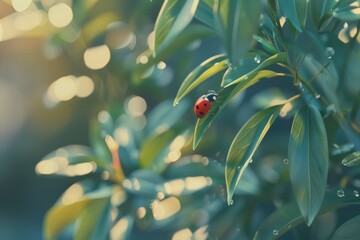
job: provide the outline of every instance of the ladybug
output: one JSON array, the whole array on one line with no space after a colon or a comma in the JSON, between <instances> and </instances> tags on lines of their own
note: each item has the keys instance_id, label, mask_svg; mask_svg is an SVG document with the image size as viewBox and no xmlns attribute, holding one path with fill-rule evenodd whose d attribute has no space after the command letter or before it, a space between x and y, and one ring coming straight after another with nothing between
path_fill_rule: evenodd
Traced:
<instances>
[{"instance_id":1,"label":"ladybug","mask_svg":"<svg viewBox=\"0 0 360 240\"><path fill-rule=\"evenodd\" d=\"M202 118L207 114L211 107L211 103L215 101L216 101L218 95L215 93L208 93L208 94L200 96L194 105L194 112L197 117L201 119Z\"/></svg>"}]
</instances>

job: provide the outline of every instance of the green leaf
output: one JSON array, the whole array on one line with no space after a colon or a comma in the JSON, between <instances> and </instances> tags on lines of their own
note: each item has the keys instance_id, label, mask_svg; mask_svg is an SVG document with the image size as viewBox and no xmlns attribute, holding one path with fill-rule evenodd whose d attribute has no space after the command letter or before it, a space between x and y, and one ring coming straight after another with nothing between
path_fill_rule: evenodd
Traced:
<instances>
[{"instance_id":1,"label":"green leaf","mask_svg":"<svg viewBox=\"0 0 360 240\"><path fill-rule=\"evenodd\" d=\"M254 78L258 73L259 71L260 70L273 64L280 63L286 63L287 59L287 53L282 52L274 55L268 58L251 71L246 74L244 74L240 66L239 67L235 67L231 69L232 72L227 74L223 79L221 85L227 87L238 83L245 80Z\"/></svg>"},{"instance_id":2,"label":"green leaf","mask_svg":"<svg viewBox=\"0 0 360 240\"><path fill-rule=\"evenodd\" d=\"M353 5L349 5L342 8L335 8L333 12L333 16L338 19L346 21L355 21L360 19L360 7L359 2L355 1Z\"/></svg>"},{"instance_id":3,"label":"green leaf","mask_svg":"<svg viewBox=\"0 0 360 240\"><path fill-rule=\"evenodd\" d=\"M326 186L328 167L328 148L326 131L322 117L317 108L313 106L305 106L295 115L292 126L289 144L289 167L290 177L294 193L300 210L308 225L311 225L320 208L321 204L323 200Z\"/></svg>"},{"instance_id":4,"label":"green leaf","mask_svg":"<svg viewBox=\"0 0 360 240\"><path fill-rule=\"evenodd\" d=\"M195 18L202 22L208 26L212 28L214 28L214 22L215 24L213 8L214 0L200 0L197 10L195 14Z\"/></svg>"},{"instance_id":5,"label":"green leaf","mask_svg":"<svg viewBox=\"0 0 360 240\"><path fill-rule=\"evenodd\" d=\"M78 145L70 145L58 149L48 154L38 163L36 167L36 171L38 174L49 175L57 175L74 176L70 173L74 172L69 169L77 166L81 166L80 164L86 163L90 163L94 164L93 171L96 169L109 170L109 165L104 160L99 158L95 156L93 151L90 147L86 146Z\"/></svg>"},{"instance_id":6,"label":"green leaf","mask_svg":"<svg viewBox=\"0 0 360 240\"><path fill-rule=\"evenodd\" d=\"M85 208L90 204L95 202L102 201L105 199L109 199L111 195L112 191L107 191L110 189L103 189L103 190L91 193L82 197L78 200L74 202L68 202L70 203L64 202L72 200L70 199L65 200L64 195L65 197L66 191L61 199L60 203L57 204L50 209L47 213L45 217L44 228L44 233L45 239L49 240L56 239L63 229L67 227L70 224L74 222L76 218L80 216Z\"/></svg>"},{"instance_id":7,"label":"green leaf","mask_svg":"<svg viewBox=\"0 0 360 240\"><path fill-rule=\"evenodd\" d=\"M170 44L184 29L191 21L196 11L197 7L199 3L199 0L166 0L163 4L155 24L155 30L154 28L155 36L155 52L156 54Z\"/></svg>"},{"instance_id":8,"label":"green leaf","mask_svg":"<svg viewBox=\"0 0 360 240\"><path fill-rule=\"evenodd\" d=\"M360 215L357 216L349 220L340 226L335 232L331 239L334 240L355 240L359 238L360 234L360 227L359 229L360 223Z\"/></svg>"},{"instance_id":9,"label":"green leaf","mask_svg":"<svg viewBox=\"0 0 360 240\"><path fill-rule=\"evenodd\" d=\"M261 225L255 234L254 240L267 240L276 239L295 227L305 221L295 201L287 204L278 209L269 216L265 220ZM333 191L330 191L325 194L325 197L320 209L319 214L322 214L334 210L348 206L353 205L359 205L360 203L359 199L353 195L350 191L346 193L346 197L340 198L335 194L337 194L337 190ZM276 231L277 235L274 235L274 230Z\"/></svg>"},{"instance_id":10,"label":"green leaf","mask_svg":"<svg viewBox=\"0 0 360 240\"><path fill-rule=\"evenodd\" d=\"M284 105L276 105L278 106L273 106L257 113L242 127L235 137L229 149L226 161L225 171L225 175L227 191L227 198L228 204L230 204L236 187L240 179L251 160L256 150L267 132L272 124L274 122L283 106Z\"/></svg>"},{"instance_id":11,"label":"green leaf","mask_svg":"<svg viewBox=\"0 0 360 240\"><path fill-rule=\"evenodd\" d=\"M342 160L342 164L345 166L350 167L359 166L360 164L360 153L359 151L355 151L357 152L354 152L348 155Z\"/></svg>"},{"instance_id":12,"label":"green leaf","mask_svg":"<svg viewBox=\"0 0 360 240\"><path fill-rule=\"evenodd\" d=\"M305 27L307 15L307 5L308 1L300 0L278 0L279 7L281 12L284 17L288 18L294 27L300 32L302 32L303 28Z\"/></svg>"},{"instance_id":13,"label":"green leaf","mask_svg":"<svg viewBox=\"0 0 360 240\"><path fill-rule=\"evenodd\" d=\"M187 76L180 87L174 101L174 105L177 105L179 101L198 85L217 73L226 69L228 61L225 56L221 54L222 55L217 55L210 58L204 61Z\"/></svg>"},{"instance_id":14,"label":"green leaf","mask_svg":"<svg viewBox=\"0 0 360 240\"><path fill-rule=\"evenodd\" d=\"M272 54L276 54L278 52L274 45L273 45L271 41L267 40L264 38L260 36L256 35L254 35L254 39L261 44L261 45L268 53Z\"/></svg>"},{"instance_id":15,"label":"green leaf","mask_svg":"<svg viewBox=\"0 0 360 240\"><path fill-rule=\"evenodd\" d=\"M220 35L222 38L231 63L236 64L242 55L251 48L253 41L253 35L257 32L260 20L261 6L261 1L259 0L250 1L246 0L216 0L214 6L214 10L217 14L215 18L215 23L217 23Z\"/></svg>"},{"instance_id":16,"label":"green leaf","mask_svg":"<svg viewBox=\"0 0 360 240\"><path fill-rule=\"evenodd\" d=\"M105 198L97 201L90 202L82 212L79 217L77 221L76 230L74 236L74 240L89 240L106 239L108 229L110 226L110 198Z\"/></svg>"},{"instance_id":17,"label":"green leaf","mask_svg":"<svg viewBox=\"0 0 360 240\"><path fill-rule=\"evenodd\" d=\"M142 56L146 56L149 61L145 64L138 63L134 72L132 79L136 85L140 83L144 80L145 73L155 64L166 59L172 54L177 51L182 50L188 45L193 42L199 39L203 39L210 36L214 35L215 33L214 31L201 25L197 24L192 24L187 27L185 31L177 37L167 46L158 50L155 57L152 50L148 50L139 55Z\"/></svg>"},{"instance_id":18,"label":"green leaf","mask_svg":"<svg viewBox=\"0 0 360 240\"><path fill-rule=\"evenodd\" d=\"M218 100L212 103L211 112L201 119L198 119L195 128L194 134L193 149L195 149L199 143L202 137L205 132L210 126L219 112L233 97L249 87L257 83L262 79L266 78L270 78L283 75L283 74L267 70L260 70L255 74L251 74L251 76L238 83L237 85L232 85L228 87L222 89L218 94Z\"/></svg>"},{"instance_id":19,"label":"green leaf","mask_svg":"<svg viewBox=\"0 0 360 240\"><path fill-rule=\"evenodd\" d=\"M177 128L166 129L160 129L146 139L144 141L140 149L139 162L140 167L144 168L148 168L151 166L154 168L158 168L164 164L165 164L164 158L165 158L164 154L168 154L168 148L173 140L175 139L183 129L181 126Z\"/></svg>"},{"instance_id":20,"label":"green leaf","mask_svg":"<svg viewBox=\"0 0 360 240\"><path fill-rule=\"evenodd\" d=\"M310 3L312 5L308 6L312 8L311 9L312 17L317 27L320 23L324 15L329 15L329 14L336 3L336 0L311 0Z\"/></svg>"}]
</instances>

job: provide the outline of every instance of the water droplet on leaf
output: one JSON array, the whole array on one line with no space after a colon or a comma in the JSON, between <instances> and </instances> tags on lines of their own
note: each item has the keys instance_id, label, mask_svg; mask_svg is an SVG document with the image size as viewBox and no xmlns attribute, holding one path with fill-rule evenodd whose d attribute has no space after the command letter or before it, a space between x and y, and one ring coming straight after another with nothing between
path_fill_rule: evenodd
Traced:
<instances>
[{"instance_id":1,"label":"water droplet on leaf","mask_svg":"<svg viewBox=\"0 0 360 240\"><path fill-rule=\"evenodd\" d=\"M325 51L328 58L330 59L334 56L335 52L335 50L331 47L327 47Z\"/></svg>"},{"instance_id":2,"label":"water droplet on leaf","mask_svg":"<svg viewBox=\"0 0 360 240\"><path fill-rule=\"evenodd\" d=\"M258 65L261 61L261 57L258 55L257 54L254 58L254 60Z\"/></svg>"},{"instance_id":3,"label":"water droplet on leaf","mask_svg":"<svg viewBox=\"0 0 360 240\"><path fill-rule=\"evenodd\" d=\"M337 191L337 196L341 198L345 196L345 192L344 191L340 189L340 190Z\"/></svg>"},{"instance_id":4,"label":"water droplet on leaf","mask_svg":"<svg viewBox=\"0 0 360 240\"><path fill-rule=\"evenodd\" d=\"M249 163L252 163L253 161L253 159L251 159L250 158Z\"/></svg>"},{"instance_id":5,"label":"water droplet on leaf","mask_svg":"<svg viewBox=\"0 0 360 240\"><path fill-rule=\"evenodd\" d=\"M278 230L274 229L273 231L273 235L276 236L279 234Z\"/></svg>"},{"instance_id":6,"label":"water droplet on leaf","mask_svg":"<svg viewBox=\"0 0 360 240\"><path fill-rule=\"evenodd\" d=\"M284 164L288 164L289 162L290 161L286 158L283 160Z\"/></svg>"},{"instance_id":7,"label":"water droplet on leaf","mask_svg":"<svg viewBox=\"0 0 360 240\"><path fill-rule=\"evenodd\" d=\"M354 190L354 195L355 197L359 197L360 196L358 191L356 190Z\"/></svg>"},{"instance_id":8,"label":"water droplet on leaf","mask_svg":"<svg viewBox=\"0 0 360 240\"><path fill-rule=\"evenodd\" d=\"M315 98L318 99L321 97L320 94L315 94Z\"/></svg>"},{"instance_id":9,"label":"water droplet on leaf","mask_svg":"<svg viewBox=\"0 0 360 240\"><path fill-rule=\"evenodd\" d=\"M230 205L233 205L234 204L234 200L231 200Z\"/></svg>"}]
</instances>

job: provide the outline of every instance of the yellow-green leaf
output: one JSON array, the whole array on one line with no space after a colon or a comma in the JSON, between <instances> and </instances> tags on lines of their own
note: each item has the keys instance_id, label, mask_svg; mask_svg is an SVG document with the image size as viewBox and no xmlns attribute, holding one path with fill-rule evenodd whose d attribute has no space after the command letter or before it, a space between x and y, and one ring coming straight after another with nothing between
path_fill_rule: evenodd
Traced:
<instances>
[{"instance_id":1,"label":"yellow-green leaf","mask_svg":"<svg viewBox=\"0 0 360 240\"><path fill-rule=\"evenodd\" d=\"M229 149L226 161L225 174L226 183L227 191L227 199L229 205L232 201L232 198L236 187L240 179L251 160L256 150L267 132L272 124L275 120L282 109L283 105L276 105L259 112L252 117L240 130L235 137Z\"/></svg>"}]
</instances>

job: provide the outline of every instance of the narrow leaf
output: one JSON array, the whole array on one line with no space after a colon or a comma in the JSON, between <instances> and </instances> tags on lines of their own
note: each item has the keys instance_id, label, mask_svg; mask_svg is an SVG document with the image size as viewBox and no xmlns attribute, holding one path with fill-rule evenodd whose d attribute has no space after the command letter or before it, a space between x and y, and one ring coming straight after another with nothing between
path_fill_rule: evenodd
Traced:
<instances>
[{"instance_id":1,"label":"narrow leaf","mask_svg":"<svg viewBox=\"0 0 360 240\"><path fill-rule=\"evenodd\" d=\"M274 55L268 58L251 71L249 73L245 74L241 71L240 67L234 68L232 69L232 73L226 78L224 77L222 82L222 86L228 87L232 85L236 84L242 81L253 78L259 71L260 70L273 64L280 63L286 63L287 58L287 54L283 52Z\"/></svg>"},{"instance_id":2,"label":"narrow leaf","mask_svg":"<svg viewBox=\"0 0 360 240\"><path fill-rule=\"evenodd\" d=\"M228 61L224 55L216 55L204 61L187 76L180 87L174 101L174 105L177 105L179 101L197 86L209 78L217 73L226 69Z\"/></svg>"},{"instance_id":3,"label":"narrow leaf","mask_svg":"<svg viewBox=\"0 0 360 240\"><path fill-rule=\"evenodd\" d=\"M360 234L360 227L359 229L360 223L360 215L357 216L349 220L339 227L335 232L331 239L334 240L354 240L359 238Z\"/></svg>"},{"instance_id":4,"label":"narrow leaf","mask_svg":"<svg viewBox=\"0 0 360 240\"><path fill-rule=\"evenodd\" d=\"M261 70L255 74L251 74L251 77L244 79L236 85L232 85L228 87L222 89L218 94L218 100L212 104L211 112L201 119L198 119L195 128L194 134L193 149L195 149L199 143L202 137L205 132L210 126L219 112L232 98L246 89L260 81L262 79L266 78L270 78L283 75L283 74L267 70Z\"/></svg>"},{"instance_id":5,"label":"narrow leaf","mask_svg":"<svg viewBox=\"0 0 360 240\"><path fill-rule=\"evenodd\" d=\"M359 166L360 164L360 152L356 151L357 152L354 152L345 157L342 161L342 164L345 166L350 167Z\"/></svg>"},{"instance_id":6,"label":"narrow leaf","mask_svg":"<svg viewBox=\"0 0 360 240\"><path fill-rule=\"evenodd\" d=\"M214 15L213 8L214 0L200 0L197 10L195 14L195 18L202 22L208 26L212 28L216 28L214 26L215 21L214 19Z\"/></svg>"},{"instance_id":7,"label":"narrow leaf","mask_svg":"<svg viewBox=\"0 0 360 240\"><path fill-rule=\"evenodd\" d=\"M328 149L326 131L323 120L317 108L310 106L305 106L295 115L291 130L291 134L289 143L290 177L294 193L300 210L308 225L311 225L320 208L324 195L326 186L328 167Z\"/></svg>"},{"instance_id":8,"label":"narrow leaf","mask_svg":"<svg viewBox=\"0 0 360 240\"><path fill-rule=\"evenodd\" d=\"M78 218L84 209L91 203L98 201L102 201L105 199L109 199L111 195L112 191L103 190L105 191L102 191L91 193L81 198L77 201L68 203L65 201L70 201L63 198L61 198L61 202L50 209L47 213L45 217L44 229L44 233L45 239L56 239L63 229L67 227L70 224L74 222L76 218Z\"/></svg>"},{"instance_id":9,"label":"narrow leaf","mask_svg":"<svg viewBox=\"0 0 360 240\"><path fill-rule=\"evenodd\" d=\"M236 187L240 179L251 160L256 150L267 132L274 121L278 115L283 105L277 105L266 109L254 115L240 130L235 137L229 149L226 161L225 171L225 175L227 191L227 198L228 204L230 204Z\"/></svg>"},{"instance_id":10,"label":"narrow leaf","mask_svg":"<svg viewBox=\"0 0 360 240\"><path fill-rule=\"evenodd\" d=\"M261 6L261 1L259 0L250 1L244 0L216 0L214 6L214 8L217 13L217 17L215 17L222 38L231 63L236 64L240 57L248 50L249 50L253 42L253 35L257 32L260 20Z\"/></svg>"},{"instance_id":11,"label":"narrow leaf","mask_svg":"<svg viewBox=\"0 0 360 240\"><path fill-rule=\"evenodd\" d=\"M191 21L196 11L199 1L200 0L166 0L163 4L155 24L155 30L154 28L155 36L155 52L158 53L163 48L170 44L170 42L176 38L181 32Z\"/></svg>"},{"instance_id":12,"label":"narrow leaf","mask_svg":"<svg viewBox=\"0 0 360 240\"><path fill-rule=\"evenodd\" d=\"M110 226L110 213L109 211L110 199L101 199L97 201L93 201L89 203L81 214L77 222L76 230L74 236L74 240L89 240L106 239L107 231Z\"/></svg>"},{"instance_id":13,"label":"narrow leaf","mask_svg":"<svg viewBox=\"0 0 360 240\"><path fill-rule=\"evenodd\" d=\"M255 232L254 240L270 240L279 238L281 236L298 225L305 222L305 221L295 201L294 201L281 207L274 212L268 217L265 220L261 225L259 229ZM325 194L325 197L318 214L322 214L334 210L348 206L353 205L359 205L360 203L359 199L349 192L344 198L339 198L336 194L337 190L333 191L330 191Z\"/></svg>"},{"instance_id":14,"label":"narrow leaf","mask_svg":"<svg viewBox=\"0 0 360 240\"><path fill-rule=\"evenodd\" d=\"M307 7L308 1L300 0L278 0L279 7L281 12L284 17L288 18L294 27L300 32L302 32L306 22L307 12Z\"/></svg>"},{"instance_id":15,"label":"narrow leaf","mask_svg":"<svg viewBox=\"0 0 360 240\"><path fill-rule=\"evenodd\" d=\"M187 27L185 32L184 31L179 35L170 43L159 50L158 48L155 57L152 50L147 50L139 56L145 56L149 61L145 64L140 64L142 63L137 64L136 68L132 77L135 84L139 84L144 79L146 75L145 73L155 64L167 58L172 54L177 51L182 50L188 45L193 42L199 39L203 39L210 36L212 36L216 33L212 30L199 24L192 24Z\"/></svg>"}]
</instances>

